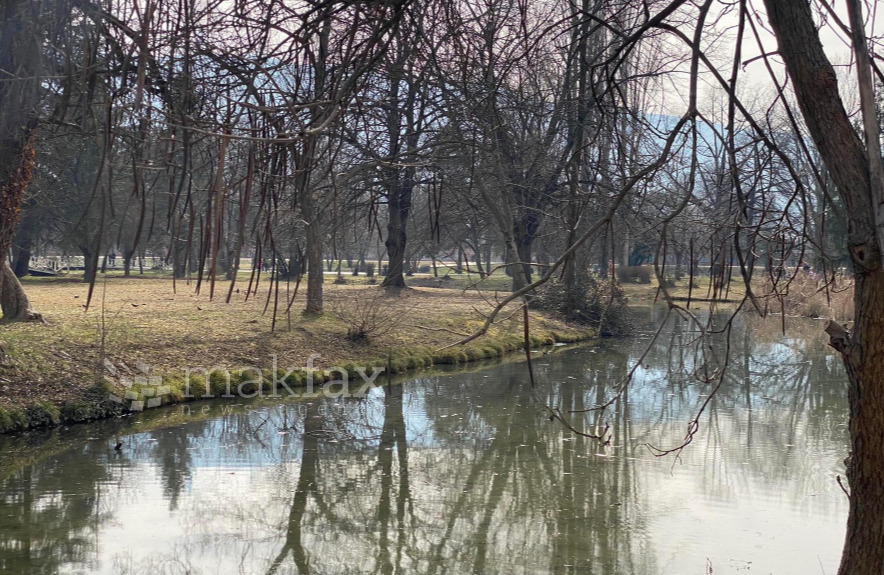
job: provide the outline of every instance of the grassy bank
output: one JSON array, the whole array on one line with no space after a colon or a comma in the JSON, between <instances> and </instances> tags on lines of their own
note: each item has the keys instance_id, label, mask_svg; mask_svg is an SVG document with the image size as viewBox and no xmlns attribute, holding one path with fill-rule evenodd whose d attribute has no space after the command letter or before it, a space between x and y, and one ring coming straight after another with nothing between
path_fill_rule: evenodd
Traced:
<instances>
[{"instance_id":1,"label":"grassy bank","mask_svg":"<svg viewBox=\"0 0 884 575\"><path fill-rule=\"evenodd\" d=\"M477 293L435 287L406 289L393 296L373 286L326 284L326 314L317 318L302 318L303 298L299 294L288 315L282 302L275 326L265 292L247 297L242 289L234 293L230 303L225 303L226 286L210 300L207 288L197 295L192 287L179 282L176 294L169 279L113 278L97 285L91 309L84 309L88 286L76 281L26 278L25 286L34 307L45 316L48 324L14 324L0 327L3 359L0 363L0 433L98 419L137 409L221 395L245 396L285 392L285 386L295 388L311 381L318 387L328 381L348 379L354 391L377 370L392 373L501 356L522 348L522 315L516 305L505 311L486 336L464 346L451 345L480 326L493 302ZM594 335L545 315L531 313L531 346L582 340ZM325 388L334 393L347 392L339 383Z\"/></svg>"},{"instance_id":2,"label":"grassy bank","mask_svg":"<svg viewBox=\"0 0 884 575\"><path fill-rule=\"evenodd\" d=\"M769 275L759 272L752 282L752 290L759 308L765 314L782 314L788 316L815 318L826 318L844 322L853 320L853 278L843 276L823 279L816 275L799 270L794 276L786 276L774 285ZM691 287L687 278L672 282L668 289L669 293L678 304L687 306L690 301L691 309L701 309L708 305L715 294L711 288L709 277L696 277ZM650 283L624 282L620 284L631 305L643 305L663 300L657 289L656 281L651 279ZM740 277L735 279L719 293L715 301L718 309L727 309L743 301L746 296L745 285ZM744 309L755 308L748 301Z\"/></svg>"}]
</instances>

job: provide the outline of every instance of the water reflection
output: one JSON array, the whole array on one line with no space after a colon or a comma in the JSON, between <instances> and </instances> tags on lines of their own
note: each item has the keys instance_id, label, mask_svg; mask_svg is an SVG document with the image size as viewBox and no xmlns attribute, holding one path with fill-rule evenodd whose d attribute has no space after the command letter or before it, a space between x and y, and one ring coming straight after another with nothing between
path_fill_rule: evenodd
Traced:
<instances>
[{"instance_id":1,"label":"water reflection","mask_svg":"<svg viewBox=\"0 0 884 575\"><path fill-rule=\"evenodd\" d=\"M7 573L441 573L622 573L647 574L703 572L708 560L719 574L751 568L776 573L835 572L847 503L834 481L846 449L843 369L811 324L783 339L776 325L741 318L733 327L729 344L719 338L701 342L730 364L724 382L705 414L693 444L677 457L655 458L646 445L675 446L713 386L699 373L702 355L690 345L698 336L686 322L673 322L634 369L634 381L604 410L587 410L616 396L612 388L634 368L651 336L536 356L538 388L532 391L523 365L511 363L480 371L423 377L408 384L377 389L365 400L304 400L290 403L210 404L205 418L200 410L144 414L139 421L111 422L4 441L0 446L7 469L0 478L0 572ZM571 413L574 426L589 431L609 426L609 445L572 433L550 419L541 402ZM117 433L125 436L121 454L110 447ZM648 316L648 335L657 317Z\"/></svg>"}]
</instances>

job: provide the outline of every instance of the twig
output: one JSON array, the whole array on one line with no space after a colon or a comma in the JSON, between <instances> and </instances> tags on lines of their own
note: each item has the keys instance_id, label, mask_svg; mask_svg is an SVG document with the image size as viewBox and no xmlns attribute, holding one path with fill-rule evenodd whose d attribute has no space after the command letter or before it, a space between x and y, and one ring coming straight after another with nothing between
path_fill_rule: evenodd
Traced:
<instances>
[{"instance_id":1,"label":"twig","mask_svg":"<svg viewBox=\"0 0 884 575\"><path fill-rule=\"evenodd\" d=\"M450 333L455 335L466 336L470 335L470 334L453 330L449 328L437 328L419 325L417 324L402 324L407 327L412 327L424 330L430 331L434 331Z\"/></svg>"},{"instance_id":2,"label":"twig","mask_svg":"<svg viewBox=\"0 0 884 575\"><path fill-rule=\"evenodd\" d=\"M850 497L850 494L846 487L843 483L842 478L839 474L837 477L836 475L836 480L839 486L848 498Z\"/></svg>"}]
</instances>

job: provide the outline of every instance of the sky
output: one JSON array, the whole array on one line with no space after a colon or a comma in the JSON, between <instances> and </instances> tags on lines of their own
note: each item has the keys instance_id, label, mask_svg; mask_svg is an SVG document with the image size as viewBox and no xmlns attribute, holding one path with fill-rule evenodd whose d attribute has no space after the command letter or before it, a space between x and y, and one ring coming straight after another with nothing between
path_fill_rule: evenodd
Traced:
<instances>
[{"instance_id":1,"label":"sky","mask_svg":"<svg viewBox=\"0 0 884 575\"><path fill-rule=\"evenodd\" d=\"M757 41L750 26L746 26L742 47L739 92L746 105L762 110L769 105L775 94L775 89L761 53L767 53L780 83L786 75L781 60L776 56L777 43L769 25L762 0L749 0L748 10L759 37ZM828 15L819 0L813 0L814 10L820 29L820 36L830 60L835 65L846 108L850 112L858 109L858 91L852 71L852 48L846 35L840 30L835 18ZM727 79L730 75L738 21L734 2L718 2L713 10L718 10L717 14L710 13L707 24L714 22L714 26L706 36L705 52L716 64L721 74ZM647 111L679 116L685 111L688 74L682 74L660 80L657 96L648 103ZM710 73L701 71L699 105L702 112L712 114L721 109L723 93L718 83ZM867 32L873 45L880 18L877 13L869 14L869 6L864 6L864 15L868 23ZM844 0L829 0L838 20L847 23L846 5ZM688 35L693 32L686 27L680 29ZM691 5L689 11L696 15L696 6ZM876 11L876 4L872 3L871 9Z\"/></svg>"}]
</instances>

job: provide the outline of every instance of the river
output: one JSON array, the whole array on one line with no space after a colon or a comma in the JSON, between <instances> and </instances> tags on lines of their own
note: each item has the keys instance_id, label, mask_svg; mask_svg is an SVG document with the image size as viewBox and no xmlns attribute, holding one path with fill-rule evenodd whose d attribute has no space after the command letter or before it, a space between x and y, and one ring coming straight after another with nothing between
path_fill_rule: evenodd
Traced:
<instances>
[{"instance_id":1,"label":"river","mask_svg":"<svg viewBox=\"0 0 884 575\"><path fill-rule=\"evenodd\" d=\"M848 500L837 483L847 451L845 369L820 335L822 323L790 319L786 337L778 320L736 319L729 335L700 342L716 363L703 370L696 332L686 321L670 322L655 340L653 334L661 310L647 310L636 337L534 352L535 388L523 360L418 374L402 383L375 389L366 397L213 402L151 410L116 420L0 438L0 573L229 574L339 574L376 573L681 575L710 573L835 574L843 540ZM659 458L654 450L681 445L689 423L706 403L698 428L687 448ZM603 441L582 436L550 417L559 408L575 429L605 433ZM713 370L727 358L727 369L721 381ZM602 412L590 408L610 400ZM621 385L632 368L632 382Z\"/></svg>"}]
</instances>

